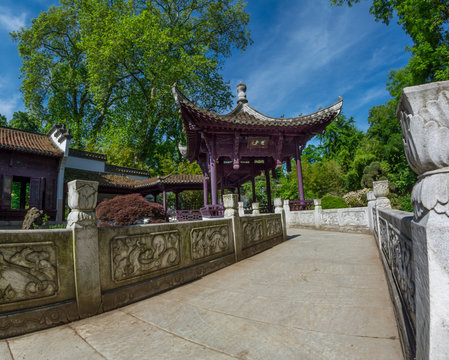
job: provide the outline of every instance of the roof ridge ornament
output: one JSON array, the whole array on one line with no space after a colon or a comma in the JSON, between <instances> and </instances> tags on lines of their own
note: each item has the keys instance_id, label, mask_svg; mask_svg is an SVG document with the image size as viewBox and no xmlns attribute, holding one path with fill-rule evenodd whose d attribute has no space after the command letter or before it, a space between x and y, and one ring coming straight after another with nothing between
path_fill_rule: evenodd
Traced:
<instances>
[{"instance_id":1,"label":"roof ridge ornament","mask_svg":"<svg viewBox=\"0 0 449 360\"><path fill-rule=\"evenodd\" d=\"M246 103L248 103L248 101L246 97L246 92L247 88L245 84L242 82L240 82L237 86L238 99L237 102L238 105Z\"/></svg>"}]
</instances>

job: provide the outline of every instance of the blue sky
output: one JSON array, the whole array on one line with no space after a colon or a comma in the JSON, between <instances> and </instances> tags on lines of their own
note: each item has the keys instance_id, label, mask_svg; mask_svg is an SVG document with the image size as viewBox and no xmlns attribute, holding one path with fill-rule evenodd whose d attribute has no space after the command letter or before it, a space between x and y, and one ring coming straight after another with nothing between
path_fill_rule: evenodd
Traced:
<instances>
[{"instance_id":1,"label":"blue sky","mask_svg":"<svg viewBox=\"0 0 449 360\"><path fill-rule=\"evenodd\" d=\"M330 6L329 0L248 0L247 10L251 17L250 26L254 43L245 53L236 52L226 62L223 70L224 78L229 81L233 90L241 80L247 84L247 97L251 106L268 115L289 117L309 113L334 103L340 95L344 98L343 113L354 117L359 128L364 130L368 128L368 112L371 107L385 103L389 96L385 86L390 69L399 69L407 63L409 55L404 48L412 43L399 26L376 23L369 13L369 0L350 8ZM22 26L28 26L34 17L58 1L48 0L0 0L0 113L10 119L14 111L24 110L19 89L20 85L19 73L20 61L15 44L11 40L8 33Z\"/></svg>"}]
</instances>

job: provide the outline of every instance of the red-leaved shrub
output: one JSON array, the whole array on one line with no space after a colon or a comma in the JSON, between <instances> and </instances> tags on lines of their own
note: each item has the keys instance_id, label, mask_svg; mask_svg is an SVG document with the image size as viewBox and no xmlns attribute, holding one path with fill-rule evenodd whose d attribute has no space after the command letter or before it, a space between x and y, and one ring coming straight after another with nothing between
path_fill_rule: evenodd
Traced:
<instances>
[{"instance_id":1,"label":"red-leaved shrub","mask_svg":"<svg viewBox=\"0 0 449 360\"><path fill-rule=\"evenodd\" d=\"M146 201L140 194L119 195L111 199L106 199L96 206L96 216L101 221L100 226L106 226L109 224L122 226L135 224L138 219L151 218L153 222L163 222L165 218L165 214L162 206L157 203Z\"/></svg>"}]
</instances>

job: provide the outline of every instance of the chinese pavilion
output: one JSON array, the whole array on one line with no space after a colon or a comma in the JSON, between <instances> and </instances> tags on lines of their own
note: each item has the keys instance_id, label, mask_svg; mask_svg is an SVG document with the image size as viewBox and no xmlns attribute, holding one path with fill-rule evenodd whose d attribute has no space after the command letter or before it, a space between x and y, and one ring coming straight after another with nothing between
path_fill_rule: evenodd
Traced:
<instances>
[{"instance_id":1,"label":"chinese pavilion","mask_svg":"<svg viewBox=\"0 0 449 360\"><path fill-rule=\"evenodd\" d=\"M205 194L204 200L206 208L214 208L217 204L217 189L219 185L222 193L225 188L234 190L247 181L252 181L253 187L253 201L255 201L254 178L264 172L266 177L268 205L271 212L271 200L269 171L281 167L284 162L290 172L291 159L295 158L296 162L299 196L299 201L296 202L297 210L302 209L306 206L307 202L304 197L301 163L301 155L306 144L313 136L324 132L326 128L340 113L343 101L341 97L335 104L308 115L291 118L276 118L267 116L252 108L248 103L246 96L246 84L240 83L237 87L238 98L237 105L231 112L225 115L221 115L201 108L187 98L174 86L172 90L183 122L183 127L186 134L187 143L183 153L191 162L196 161L202 169L205 181L203 182L204 194L208 193L208 180L210 176L211 196L211 205L207 204L208 198Z\"/></svg>"}]
</instances>

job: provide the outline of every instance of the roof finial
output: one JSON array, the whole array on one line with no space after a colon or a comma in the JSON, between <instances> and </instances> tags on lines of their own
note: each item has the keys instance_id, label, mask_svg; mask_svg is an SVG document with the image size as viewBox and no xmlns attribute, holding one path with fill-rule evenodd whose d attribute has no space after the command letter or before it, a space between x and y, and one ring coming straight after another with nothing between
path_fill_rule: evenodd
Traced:
<instances>
[{"instance_id":1,"label":"roof finial","mask_svg":"<svg viewBox=\"0 0 449 360\"><path fill-rule=\"evenodd\" d=\"M248 101L246 97L246 89L247 89L246 85L242 82L240 82L237 86L238 99L237 102L240 106L240 104L248 103Z\"/></svg>"}]
</instances>

